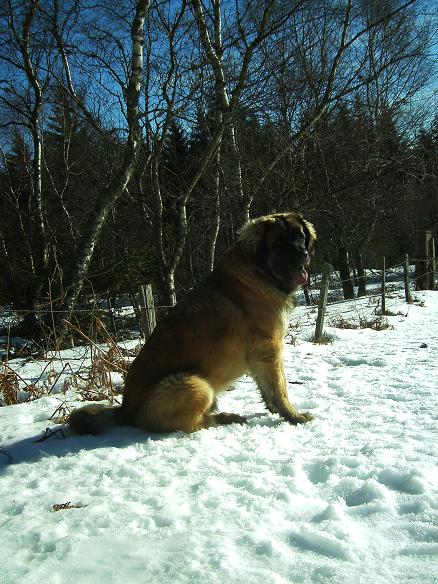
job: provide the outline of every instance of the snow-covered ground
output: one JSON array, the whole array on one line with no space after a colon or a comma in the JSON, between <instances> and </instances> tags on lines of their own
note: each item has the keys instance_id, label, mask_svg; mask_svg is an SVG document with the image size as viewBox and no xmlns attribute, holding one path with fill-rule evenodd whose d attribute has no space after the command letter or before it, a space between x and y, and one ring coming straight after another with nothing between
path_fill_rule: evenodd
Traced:
<instances>
[{"instance_id":1,"label":"snow-covered ground","mask_svg":"<svg viewBox=\"0 0 438 584\"><path fill-rule=\"evenodd\" d=\"M34 442L52 422L50 417L63 399L74 405L76 396L53 394L31 402L0 408L0 584L122 583L127 584L281 584L310 583L375 584L438 583L438 477L437 464L438 360L438 292L420 292L410 307L397 292L386 304L395 315L387 317L391 327L384 330L327 328L333 342L317 346L310 342L315 315L313 309L299 308L291 315L291 337L285 339L285 359L292 403L315 414L315 421L295 428L265 411L251 378L242 378L221 400L222 409L249 416L249 424L213 428L193 434L147 435L133 429L119 428L99 437L55 436L44 442ZM331 306L326 322L334 324L373 318L374 303L367 299ZM13 360L22 379L38 378L44 364Z\"/></svg>"}]
</instances>

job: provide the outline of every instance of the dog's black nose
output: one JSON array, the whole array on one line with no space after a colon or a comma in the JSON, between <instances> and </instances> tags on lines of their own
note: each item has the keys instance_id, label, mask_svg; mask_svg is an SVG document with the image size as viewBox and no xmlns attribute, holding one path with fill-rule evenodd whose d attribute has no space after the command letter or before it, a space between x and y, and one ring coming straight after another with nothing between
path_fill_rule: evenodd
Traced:
<instances>
[{"instance_id":1,"label":"dog's black nose","mask_svg":"<svg viewBox=\"0 0 438 584\"><path fill-rule=\"evenodd\" d=\"M309 254L308 250L304 248L299 251L299 259L304 262L307 262L309 259Z\"/></svg>"}]
</instances>

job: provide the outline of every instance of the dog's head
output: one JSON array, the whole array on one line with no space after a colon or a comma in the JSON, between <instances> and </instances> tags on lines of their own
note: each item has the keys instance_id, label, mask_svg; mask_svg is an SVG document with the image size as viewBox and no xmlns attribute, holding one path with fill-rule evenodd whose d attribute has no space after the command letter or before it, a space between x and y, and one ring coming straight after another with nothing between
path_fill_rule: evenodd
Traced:
<instances>
[{"instance_id":1,"label":"dog's head","mask_svg":"<svg viewBox=\"0 0 438 584\"><path fill-rule=\"evenodd\" d=\"M292 212L288 213L278 213L257 218L247 223L241 230L239 234L239 242L246 255L253 260L258 271L278 289L288 294L292 292L298 287L307 283L308 277L306 269L314 250L314 243L316 239L316 233L312 224L306 220L299 213Z\"/></svg>"}]
</instances>

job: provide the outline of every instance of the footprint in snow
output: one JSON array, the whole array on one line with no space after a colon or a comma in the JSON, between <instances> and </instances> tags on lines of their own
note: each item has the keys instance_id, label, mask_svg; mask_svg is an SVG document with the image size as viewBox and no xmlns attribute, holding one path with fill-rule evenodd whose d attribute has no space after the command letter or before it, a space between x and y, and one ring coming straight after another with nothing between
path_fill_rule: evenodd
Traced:
<instances>
[{"instance_id":1,"label":"footprint in snow","mask_svg":"<svg viewBox=\"0 0 438 584\"><path fill-rule=\"evenodd\" d=\"M303 527L298 531L292 532L288 538L290 545L326 556L343 560L349 560L353 559L353 555L347 543L339 539L334 535L330 533L316 530L308 527Z\"/></svg>"},{"instance_id":2,"label":"footprint in snow","mask_svg":"<svg viewBox=\"0 0 438 584\"><path fill-rule=\"evenodd\" d=\"M409 471L404 471L394 468L385 468L378 474L377 479L378 481L389 488L403 493L412 494L421 494L425 492L425 486L424 482L417 471L413 470Z\"/></svg>"}]
</instances>

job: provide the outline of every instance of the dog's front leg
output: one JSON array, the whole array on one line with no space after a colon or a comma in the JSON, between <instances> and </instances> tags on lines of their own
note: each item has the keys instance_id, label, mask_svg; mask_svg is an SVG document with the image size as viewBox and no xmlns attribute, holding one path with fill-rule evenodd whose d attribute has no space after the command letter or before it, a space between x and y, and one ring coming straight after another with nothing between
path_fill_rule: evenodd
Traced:
<instances>
[{"instance_id":1,"label":"dog's front leg","mask_svg":"<svg viewBox=\"0 0 438 584\"><path fill-rule=\"evenodd\" d=\"M292 424L304 423L313 419L312 414L305 412L301 413L290 403L287 388L287 382L284 371L282 356L277 351L264 349L263 353L252 359L250 363L250 372L257 384L267 408L270 412L279 414Z\"/></svg>"}]
</instances>

